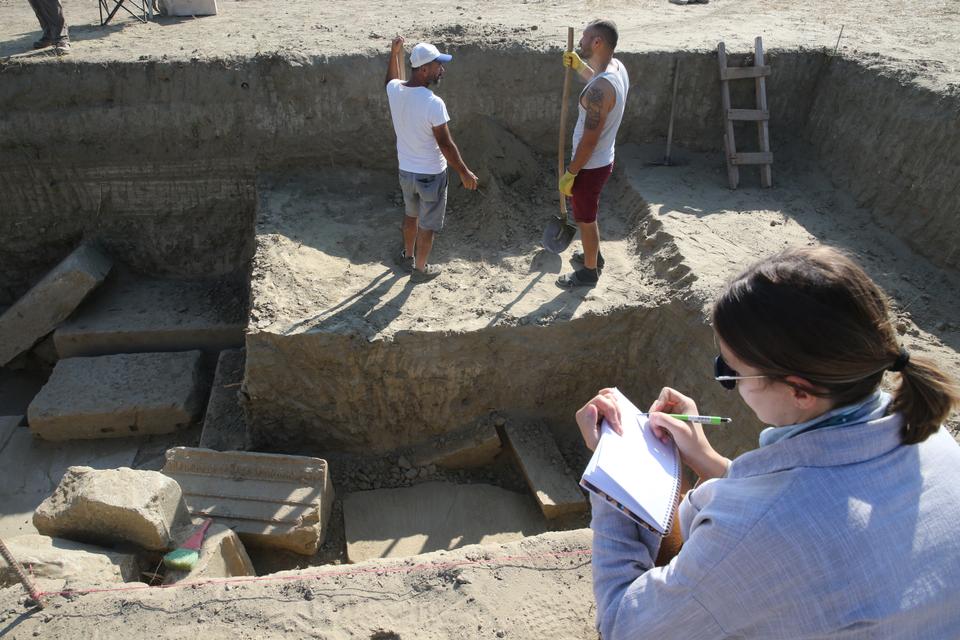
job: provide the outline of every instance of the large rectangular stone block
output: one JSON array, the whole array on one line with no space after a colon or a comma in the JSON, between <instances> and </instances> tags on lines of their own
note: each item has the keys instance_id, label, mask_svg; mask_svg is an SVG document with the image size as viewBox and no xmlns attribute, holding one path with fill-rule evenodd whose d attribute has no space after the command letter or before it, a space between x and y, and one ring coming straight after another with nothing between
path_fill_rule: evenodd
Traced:
<instances>
[{"instance_id":1,"label":"large rectangular stone block","mask_svg":"<svg viewBox=\"0 0 960 640\"><path fill-rule=\"evenodd\" d=\"M565 462L552 436L545 426L539 423L519 424L510 424L505 425L505 433L531 489L546 518L555 518L568 513L580 512L587 509L587 503L576 481L567 471Z\"/></svg>"},{"instance_id":2,"label":"large rectangular stone block","mask_svg":"<svg viewBox=\"0 0 960 640\"><path fill-rule=\"evenodd\" d=\"M80 438L102 438L149 434L170 433L185 425L199 420L207 389L201 366L201 351L187 351L172 353L149 353L63 359L58 362L49 380L28 408L28 423L35 433L47 440L60 440Z\"/></svg>"},{"instance_id":3,"label":"large rectangular stone block","mask_svg":"<svg viewBox=\"0 0 960 640\"><path fill-rule=\"evenodd\" d=\"M105 279L112 266L112 260L91 245L83 245L75 250L53 269L0 317L0 366L5 365L17 355L27 350L42 337L52 331L72 313L86 296Z\"/></svg>"},{"instance_id":4,"label":"large rectangular stone block","mask_svg":"<svg viewBox=\"0 0 960 640\"><path fill-rule=\"evenodd\" d=\"M57 352L61 358L129 353L198 350L216 352L227 348L240 347L243 343L245 297L239 287L230 282L190 281L138 278L112 278L86 300L73 315L56 330L53 337Z\"/></svg>"},{"instance_id":5,"label":"large rectangular stone block","mask_svg":"<svg viewBox=\"0 0 960 640\"><path fill-rule=\"evenodd\" d=\"M163 550L171 548L175 529L186 522L187 512L180 488L175 481L159 472L134 470L127 468L100 470L79 466L69 468L54 493L35 510L33 524L41 534L80 541L107 544L129 542L149 550Z\"/></svg>"},{"instance_id":6,"label":"large rectangular stone block","mask_svg":"<svg viewBox=\"0 0 960 640\"><path fill-rule=\"evenodd\" d=\"M220 353L203 423L203 427L199 447L217 450L244 450L247 444L246 422L238 396L239 388L244 376L245 351L241 349L230 349Z\"/></svg>"},{"instance_id":7,"label":"large rectangular stone block","mask_svg":"<svg viewBox=\"0 0 960 640\"><path fill-rule=\"evenodd\" d=\"M334 493L326 461L319 458L249 452L219 452L207 449L177 447L168 450L166 463L162 471L179 483L191 515L195 517L208 517L235 530L246 545L284 548L307 556L316 553L327 532Z\"/></svg>"},{"instance_id":8,"label":"large rectangular stone block","mask_svg":"<svg viewBox=\"0 0 960 640\"><path fill-rule=\"evenodd\" d=\"M124 582L136 581L139 576L139 568L134 554L118 552L69 540L34 534L29 534L5 540L6 545L15 559L35 578L62 581L67 586L75 585L79 587ZM0 587L18 584L16 571L0 557Z\"/></svg>"}]
</instances>

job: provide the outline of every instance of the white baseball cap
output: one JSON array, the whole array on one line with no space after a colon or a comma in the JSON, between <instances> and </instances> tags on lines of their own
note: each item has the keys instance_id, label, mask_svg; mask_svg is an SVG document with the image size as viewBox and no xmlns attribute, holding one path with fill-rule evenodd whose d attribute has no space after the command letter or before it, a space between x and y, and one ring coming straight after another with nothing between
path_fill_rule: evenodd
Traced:
<instances>
[{"instance_id":1,"label":"white baseball cap","mask_svg":"<svg viewBox=\"0 0 960 640\"><path fill-rule=\"evenodd\" d=\"M437 48L433 45L428 43L418 43L412 50L410 54L410 63L412 68L416 68L429 63L435 60L444 63L448 62L452 60L452 55L448 54L441 54Z\"/></svg>"}]
</instances>

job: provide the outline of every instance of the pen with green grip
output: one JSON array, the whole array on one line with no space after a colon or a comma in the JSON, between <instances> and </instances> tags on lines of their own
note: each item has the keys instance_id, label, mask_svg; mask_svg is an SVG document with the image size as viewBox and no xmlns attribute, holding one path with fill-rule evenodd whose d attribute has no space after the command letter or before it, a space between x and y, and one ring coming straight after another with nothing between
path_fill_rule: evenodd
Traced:
<instances>
[{"instance_id":1,"label":"pen with green grip","mask_svg":"<svg viewBox=\"0 0 960 640\"><path fill-rule=\"evenodd\" d=\"M677 414L669 414L666 415L682 421L704 424L719 424L732 422L732 419L728 417L710 416L699 415ZM646 412L642 412L638 414L647 418L650 414Z\"/></svg>"}]
</instances>

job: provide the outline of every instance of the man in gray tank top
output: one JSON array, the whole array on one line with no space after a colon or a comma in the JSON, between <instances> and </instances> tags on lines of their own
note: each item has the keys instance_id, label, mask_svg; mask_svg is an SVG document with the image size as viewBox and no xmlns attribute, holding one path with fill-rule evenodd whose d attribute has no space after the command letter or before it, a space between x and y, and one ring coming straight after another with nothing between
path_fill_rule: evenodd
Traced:
<instances>
[{"instance_id":1,"label":"man in gray tank top","mask_svg":"<svg viewBox=\"0 0 960 640\"><path fill-rule=\"evenodd\" d=\"M558 286L569 288L584 286L596 286L604 265L604 260L600 251L600 237L597 219L600 194L612 172L615 153L616 135L622 119L629 86L629 79L625 66L613 57L618 38L617 26L610 20L595 20L585 27L579 45L580 52L565 52L562 64L575 70L587 83L578 100L578 118L573 137L573 155L566 171L559 181L559 191L571 199L573 216L581 235L583 251L574 253L571 260L579 267L572 273L563 275L557 281Z\"/></svg>"}]
</instances>

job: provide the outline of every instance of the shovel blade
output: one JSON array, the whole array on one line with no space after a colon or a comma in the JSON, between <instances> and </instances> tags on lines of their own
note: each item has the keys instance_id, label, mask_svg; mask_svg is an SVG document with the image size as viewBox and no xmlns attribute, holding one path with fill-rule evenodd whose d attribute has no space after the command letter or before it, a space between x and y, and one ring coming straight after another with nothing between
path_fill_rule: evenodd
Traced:
<instances>
[{"instance_id":1,"label":"shovel blade","mask_svg":"<svg viewBox=\"0 0 960 640\"><path fill-rule=\"evenodd\" d=\"M548 224L544 231L542 242L543 248L551 252L558 254L564 251L571 243L577 231L577 227L569 223L565 223L558 217L554 217Z\"/></svg>"}]
</instances>

